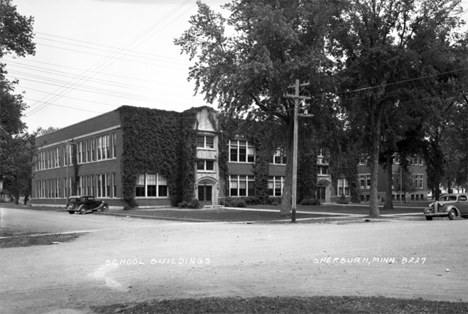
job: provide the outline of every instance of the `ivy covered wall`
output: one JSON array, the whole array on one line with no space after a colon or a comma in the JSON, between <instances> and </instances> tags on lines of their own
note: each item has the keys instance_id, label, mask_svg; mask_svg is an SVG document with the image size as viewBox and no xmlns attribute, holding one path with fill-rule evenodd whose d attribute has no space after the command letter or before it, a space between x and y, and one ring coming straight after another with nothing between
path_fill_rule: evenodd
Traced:
<instances>
[{"instance_id":1,"label":"ivy covered wall","mask_svg":"<svg viewBox=\"0 0 468 314\"><path fill-rule=\"evenodd\" d=\"M131 207L137 206L135 198L136 175L146 173L157 173L166 177L171 203L175 205L183 201L189 201L193 199L195 175L194 168L196 157L196 130L197 122L196 115L200 108L193 108L183 112L166 111L154 109L123 106L118 109L120 115L123 132L123 150L121 162L122 176L122 190L123 200Z\"/></svg>"}]
</instances>

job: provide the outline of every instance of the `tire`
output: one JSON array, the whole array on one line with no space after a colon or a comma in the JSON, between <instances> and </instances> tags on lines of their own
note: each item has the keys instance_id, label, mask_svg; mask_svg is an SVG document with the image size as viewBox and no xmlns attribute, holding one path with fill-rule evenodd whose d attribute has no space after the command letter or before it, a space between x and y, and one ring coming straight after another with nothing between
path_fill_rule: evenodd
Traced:
<instances>
[{"instance_id":1,"label":"tire","mask_svg":"<svg viewBox=\"0 0 468 314\"><path fill-rule=\"evenodd\" d=\"M426 220L430 221L434 218L432 216L425 216Z\"/></svg>"},{"instance_id":2,"label":"tire","mask_svg":"<svg viewBox=\"0 0 468 314\"><path fill-rule=\"evenodd\" d=\"M102 206L101 211L106 212L104 211L108 211L109 207L106 203L104 206L103 204L103 208Z\"/></svg>"},{"instance_id":3,"label":"tire","mask_svg":"<svg viewBox=\"0 0 468 314\"><path fill-rule=\"evenodd\" d=\"M74 214L76 212L74 211L69 211L68 210L69 214Z\"/></svg>"},{"instance_id":4,"label":"tire","mask_svg":"<svg viewBox=\"0 0 468 314\"><path fill-rule=\"evenodd\" d=\"M87 208L85 206L81 206L79 210L80 214L86 214L86 212Z\"/></svg>"},{"instance_id":5,"label":"tire","mask_svg":"<svg viewBox=\"0 0 468 314\"><path fill-rule=\"evenodd\" d=\"M448 214L449 221L450 220L454 220L457 215L455 210L453 209L451 209Z\"/></svg>"}]
</instances>

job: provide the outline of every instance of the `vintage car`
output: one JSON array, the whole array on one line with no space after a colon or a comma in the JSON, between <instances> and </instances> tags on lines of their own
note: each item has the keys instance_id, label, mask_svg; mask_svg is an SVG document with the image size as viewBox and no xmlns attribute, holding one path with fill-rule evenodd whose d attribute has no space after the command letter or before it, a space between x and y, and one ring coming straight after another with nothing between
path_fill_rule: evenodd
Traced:
<instances>
[{"instance_id":1,"label":"vintage car","mask_svg":"<svg viewBox=\"0 0 468 314\"><path fill-rule=\"evenodd\" d=\"M85 214L89 211L93 212L98 210L105 211L109 210L109 205L103 201L97 199L93 196L83 195L78 196L70 196L67 202L66 210L71 214L78 212L81 214Z\"/></svg>"},{"instance_id":2,"label":"vintage car","mask_svg":"<svg viewBox=\"0 0 468 314\"><path fill-rule=\"evenodd\" d=\"M432 220L433 217L443 217L447 216L451 220L458 216L459 217L468 218L468 194L447 194L440 197L438 201L430 204L429 207L424 210L424 214L427 220Z\"/></svg>"}]
</instances>

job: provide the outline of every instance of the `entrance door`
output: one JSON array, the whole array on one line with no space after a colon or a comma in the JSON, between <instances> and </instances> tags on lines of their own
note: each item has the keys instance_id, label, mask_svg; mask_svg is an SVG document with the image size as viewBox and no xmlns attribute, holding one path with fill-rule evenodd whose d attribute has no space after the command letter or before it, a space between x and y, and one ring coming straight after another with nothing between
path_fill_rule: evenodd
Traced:
<instances>
[{"instance_id":1,"label":"entrance door","mask_svg":"<svg viewBox=\"0 0 468 314\"><path fill-rule=\"evenodd\" d=\"M198 185L198 199L202 205L212 205L212 185Z\"/></svg>"},{"instance_id":2,"label":"entrance door","mask_svg":"<svg viewBox=\"0 0 468 314\"><path fill-rule=\"evenodd\" d=\"M316 193L317 199L321 201L322 202L324 202L326 199L326 187L319 187L321 186L317 187Z\"/></svg>"}]
</instances>

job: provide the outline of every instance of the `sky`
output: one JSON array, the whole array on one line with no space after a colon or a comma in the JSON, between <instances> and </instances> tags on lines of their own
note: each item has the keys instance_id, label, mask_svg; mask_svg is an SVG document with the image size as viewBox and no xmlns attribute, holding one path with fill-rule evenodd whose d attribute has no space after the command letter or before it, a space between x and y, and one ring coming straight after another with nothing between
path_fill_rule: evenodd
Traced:
<instances>
[{"instance_id":1,"label":"sky","mask_svg":"<svg viewBox=\"0 0 468 314\"><path fill-rule=\"evenodd\" d=\"M208 105L201 95L194 96L194 83L187 80L190 63L188 56L180 54L180 48L172 42L189 28L188 18L197 13L196 0L12 0L18 11L23 16L33 16L36 48L36 55L23 58L5 57L9 79L20 79L15 92L22 93L28 106L23 121L27 124L29 132L48 127L62 128L116 109L124 105L181 111L194 107ZM218 12L225 1L221 0L204 1Z\"/></svg>"},{"instance_id":2,"label":"sky","mask_svg":"<svg viewBox=\"0 0 468 314\"><path fill-rule=\"evenodd\" d=\"M205 102L202 95L194 95L194 83L187 80L189 68L191 64L187 55L181 55L179 47L172 42L190 27L189 18L197 13L196 0L11 0L21 15L34 17L34 28L36 48L36 55L23 58L4 57L10 79L20 79L15 92L22 93L28 106L23 121L27 124L29 133L41 128L62 128L116 109L124 105L181 111L194 107L208 105L216 107ZM221 11L220 6L229 0L204 0L213 10ZM465 13L463 17L467 19L466 9L468 2L464 0Z\"/></svg>"}]
</instances>

